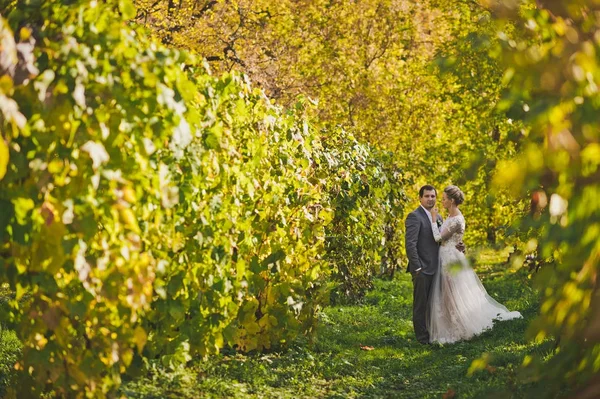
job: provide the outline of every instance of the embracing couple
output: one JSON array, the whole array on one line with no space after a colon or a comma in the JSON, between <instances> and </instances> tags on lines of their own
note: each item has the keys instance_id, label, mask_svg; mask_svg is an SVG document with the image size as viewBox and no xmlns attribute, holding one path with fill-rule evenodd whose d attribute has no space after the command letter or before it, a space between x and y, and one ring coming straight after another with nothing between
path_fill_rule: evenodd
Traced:
<instances>
[{"instance_id":1,"label":"embracing couple","mask_svg":"<svg viewBox=\"0 0 600 399\"><path fill-rule=\"evenodd\" d=\"M405 222L405 241L408 264L407 271L411 273L413 284L413 323L416 339L421 343L451 343L468 339L492 327L494 320L507 320L521 317L520 312L512 312L489 296L463 253L464 247L462 240L465 230L465 220L459 208L464 200L464 195L458 187L452 185L445 188L442 195L442 204L449 214L445 220L438 214L436 205L437 191L433 186L425 185L419 190L420 206L409 214Z\"/></svg>"}]
</instances>

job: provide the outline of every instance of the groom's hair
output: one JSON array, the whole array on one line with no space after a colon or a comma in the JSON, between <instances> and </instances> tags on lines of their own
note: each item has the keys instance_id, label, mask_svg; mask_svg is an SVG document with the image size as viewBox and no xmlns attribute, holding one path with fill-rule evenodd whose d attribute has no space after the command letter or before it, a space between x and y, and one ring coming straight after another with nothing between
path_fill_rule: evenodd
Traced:
<instances>
[{"instance_id":1,"label":"groom's hair","mask_svg":"<svg viewBox=\"0 0 600 399\"><path fill-rule=\"evenodd\" d=\"M437 197L437 192L435 188L433 186L429 185L425 185L421 187L419 191L419 197L422 198L424 194L425 191L434 191L436 194Z\"/></svg>"}]
</instances>

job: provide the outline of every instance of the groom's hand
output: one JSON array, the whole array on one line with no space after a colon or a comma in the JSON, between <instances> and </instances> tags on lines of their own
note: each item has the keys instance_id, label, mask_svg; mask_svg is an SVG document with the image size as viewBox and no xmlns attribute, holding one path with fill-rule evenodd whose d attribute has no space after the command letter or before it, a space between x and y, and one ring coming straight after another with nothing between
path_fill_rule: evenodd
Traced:
<instances>
[{"instance_id":1,"label":"groom's hand","mask_svg":"<svg viewBox=\"0 0 600 399\"><path fill-rule=\"evenodd\" d=\"M456 249L457 249L464 254L466 249L466 248L463 242L462 241L460 242L456 245Z\"/></svg>"}]
</instances>

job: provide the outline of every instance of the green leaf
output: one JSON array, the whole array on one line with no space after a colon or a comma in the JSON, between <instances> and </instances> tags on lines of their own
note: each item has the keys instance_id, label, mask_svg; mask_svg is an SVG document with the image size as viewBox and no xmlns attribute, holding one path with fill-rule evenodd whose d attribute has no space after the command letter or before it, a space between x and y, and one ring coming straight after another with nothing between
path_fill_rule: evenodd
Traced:
<instances>
[{"instance_id":1,"label":"green leaf","mask_svg":"<svg viewBox=\"0 0 600 399\"><path fill-rule=\"evenodd\" d=\"M184 319L185 311L182 303L178 301L174 300L170 300L168 303L168 311L171 316L174 320L174 322L179 322L183 320Z\"/></svg>"},{"instance_id":2,"label":"green leaf","mask_svg":"<svg viewBox=\"0 0 600 399\"><path fill-rule=\"evenodd\" d=\"M131 0L119 0L119 9L124 19L127 20L134 18L136 14L136 10Z\"/></svg>"},{"instance_id":3,"label":"green leaf","mask_svg":"<svg viewBox=\"0 0 600 399\"><path fill-rule=\"evenodd\" d=\"M265 268L282 260L285 259L286 255L284 251L280 249L280 250L276 251L272 253L266 258L261 262L261 263L264 269Z\"/></svg>"},{"instance_id":4,"label":"green leaf","mask_svg":"<svg viewBox=\"0 0 600 399\"><path fill-rule=\"evenodd\" d=\"M15 214L17 221L20 225L25 225L28 221L28 215L30 211L34 208L35 204L33 200L29 198L21 197L12 200L13 205Z\"/></svg>"},{"instance_id":5,"label":"green leaf","mask_svg":"<svg viewBox=\"0 0 600 399\"><path fill-rule=\"evenodd\" d=\"M6 200L0 199L0 207L3 211L0 214L0 242L3 242L5 238L5 234L7 234L7 228L14 214L14 208L11 202Z\"/></svg>"}]
</instances>

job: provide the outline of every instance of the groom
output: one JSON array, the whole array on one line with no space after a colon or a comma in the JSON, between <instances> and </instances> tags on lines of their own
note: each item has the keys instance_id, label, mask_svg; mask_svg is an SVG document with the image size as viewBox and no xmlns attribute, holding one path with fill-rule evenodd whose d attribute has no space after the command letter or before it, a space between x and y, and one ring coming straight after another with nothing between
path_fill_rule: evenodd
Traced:
<instances>
[{"instance_id":1,"label":"groom","mask_svg":"<svg viewBox=\"0 0 600 399\"><path fill-rule=\"evenodd\" d=\"M433 278L439 267L439 245L434 238L434 229L437 233L438 227L442 221L441 217L437 214L436 221L432 219L431 211L436 205L437 192L433 186L425 185L419 190L420 206L409 214L405 222L405 246L408 259L407 272L412 273L413 289L413 325L417 341L423 344L429 344L429 334L427 330L426 317Z\"/></svg>"}]
</instances>

